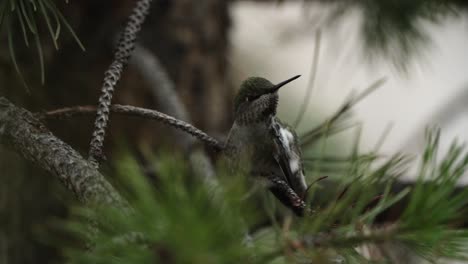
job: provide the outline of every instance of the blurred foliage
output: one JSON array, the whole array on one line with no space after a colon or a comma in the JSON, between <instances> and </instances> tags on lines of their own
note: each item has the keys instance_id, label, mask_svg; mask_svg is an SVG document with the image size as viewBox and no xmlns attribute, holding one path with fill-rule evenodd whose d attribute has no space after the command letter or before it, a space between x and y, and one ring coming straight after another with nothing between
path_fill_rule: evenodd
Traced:
<instances>
[{"instance_id":1,"label":"blurred foliage","mask_svg":"<svg viewBox=\"0 0 468 264\"><path fill-rule=\"evenodd\" d=\"M130 158L124 156L119 163L120 180L134 209L133 213L129 215L113 208L80 208L75 211L75 217L62 225L79 239L81 243L65 246L65 254L72 263L235 263L242 261L253 263L330 263L344 260L348 263L383 263L391 259L384 254L371 261L359 254L358 248L374 245L384 247L391 243L407 249L430 261L436 261L440 258L467 259L466 250L468 232L457 225L464 220L468 203L468 189L454 195L456 183L468 166L468 156L463 147L455 143L440 163L436 161L439 131L428 132L427 148L421 160L418 180L412 191L408 188L396 193L390 192L391 185L406 169L409 161L405 156L396 155L382 162L366 161L352 157L347 177L341 177L328 199L321 203L315 202L315 197L322 195L321 182L315 183L308 194L312 213L302 218L293 218L288 212L279 219L272 216L268 225L264 225L260 228L252 228L257 221L262 221L260 211L272 211L263 215L277 215L279 209L273 199L263 199L263 206L254 207L250 197L245 199L248 181L245 177L226 175L221 167L218 172L223 188L222 196L214 195L211 189L198 182L189 181L189 172L180 158L160 154L157 169L159 177L156 184L149 182L141 172L141 168ZM406 196L410 201L402 216L395 222L377 226L375 219L377 215ZM90 233L90 222L97 229ZM251 230L249 239L245 239L247 230ZM79 245L92 246L91 251Z\"/></svg>"},{"instance_id":2,"label":"blurred foliage","mask_svg":"<svg viewBox=\"0 0 468 264\"><path fill-rule=\"evenodd\" d=\"M370 56L378 54L391 59L398 65L404 68L412 54L420 54L420 50L428 43L429 37L423 28L423 24L428 22L433 23L441 23L442 19L448 16L456 16L466 12L467 1L453 0L381 0L377 1L373 0L320 0L320 2L332 5L333 11L330 21L336 20L351 10L357 8L362 11L362 26L361 31L366 44L366 53Z\"/></svg>"}]
</instances>

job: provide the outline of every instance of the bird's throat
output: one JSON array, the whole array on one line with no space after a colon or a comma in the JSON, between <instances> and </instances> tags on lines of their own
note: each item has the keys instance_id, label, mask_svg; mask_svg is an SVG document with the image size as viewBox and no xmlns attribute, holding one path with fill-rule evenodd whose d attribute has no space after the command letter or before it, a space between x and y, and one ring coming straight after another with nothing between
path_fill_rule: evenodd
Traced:
<instances>
[{"instance_id":1,"label":"bird's throat","mask_svg":"<svg viewBox=\"0 0 468 264\"><path fill-rule=\"evenodd\" d=\"M236 122L240 125L247 125L262 122L268 121L271 117L275 115L278 103L278 94L269 94L261 97L250 104L245 106L236 113Z\"/></svg>"}]
</instances>

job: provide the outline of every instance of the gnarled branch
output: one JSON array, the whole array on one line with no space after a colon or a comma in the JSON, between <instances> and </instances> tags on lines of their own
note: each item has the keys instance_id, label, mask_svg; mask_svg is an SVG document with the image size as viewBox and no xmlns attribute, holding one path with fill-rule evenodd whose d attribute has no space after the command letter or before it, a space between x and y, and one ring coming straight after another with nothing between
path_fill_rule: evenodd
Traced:
<instances>
[{"instance_id":1,"label":"gnarled branch","mask_svg":"<svg viewBox=\"0 0 468 264\"><path fill-rule=\"evenodd\" d=\"M27 160L32 162L56 177L70 190L71 190L80 201L86 204L110 205L128 210L128 204L98 170L88 162L76 151L67 144L54 136L33 114L26 110L15 106L5 98L0 97L0 144L7 145L20 154Z\"/></svg>"}]
</instances>

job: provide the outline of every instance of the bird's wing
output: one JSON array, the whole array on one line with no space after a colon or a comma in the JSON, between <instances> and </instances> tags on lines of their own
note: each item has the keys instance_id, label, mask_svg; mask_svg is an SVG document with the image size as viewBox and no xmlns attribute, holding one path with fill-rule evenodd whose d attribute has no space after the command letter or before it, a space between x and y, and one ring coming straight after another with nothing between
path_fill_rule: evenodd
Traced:
<instances>
[{"instance_id":1,"label":"bird's wing","mask_svg":"<svg viewBox=\"0 0 468 264\"><path fill-rule=\"evenodd\" d=\"M271 123L270 133L272 133L272 137L274 141L276 148L276 152L274 155L275 159L278 163L285 177L285 181L292 187L292 181L294 176L294 172L292 170L291 166L291 162L293 159L291 150L291 140L294 140L293 135L290 131L281 125L275 117Z\"/></svg>"},{"instance_id":2,"label":"bird's wing","mask_svg":"<svg viewBox=\"0 0 468 264\"><path fill-rule=\"evenodd\" d=\"M298 144L297 136L294 131L294 130L283 124L275 117L272 118L270 131L275 144L275 150L274 157L281 169L285 178L285 180L291 187L294 191L300 195L304 195L307 188L303 171L301 157L301 151Z\"/></svg>"}]
</instances>

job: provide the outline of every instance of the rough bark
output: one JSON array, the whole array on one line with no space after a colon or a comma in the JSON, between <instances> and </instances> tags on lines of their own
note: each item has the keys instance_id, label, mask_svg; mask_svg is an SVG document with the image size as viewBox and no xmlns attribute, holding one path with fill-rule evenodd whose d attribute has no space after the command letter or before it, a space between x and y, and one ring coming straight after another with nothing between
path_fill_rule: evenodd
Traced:
<instances>
[{"instance_id":1,"label":"rough bark","mask_svg":"<svg viewBox=\"0 0 468 264\"><path fill-rule=\"evenodd\" d=\"M121 33L114 54L113 61L106 72L101 90L101 94L98 103L98 109L92 138L90 143L90 147L88 160L96 167L99 167L99 163L103 157L102 153L106 131L108 125L110 112L109 108L112 102L112 98L118 82L120 81L121 75L134 49L137 36L143 24L151 6L152 0L139 0L132 12L125 27Z\"/></svg>"},{"instance_id":2,"label":"rough bark","mask_svg":"<svg viewBox=\"0 0 468 264\"><path fill-rule=\"evenodd\" d=\"M3 97L0 97L0 143L8 146L22 155L25 159L34 163L56 177L82 202L88 204L98 204L115 206L128 209L128 205L108 181L76 151L68 145L56 137L40 122L31 113L24 109L15 106Z\"/></svg>"}]
</instances>

